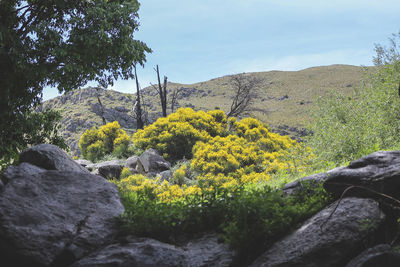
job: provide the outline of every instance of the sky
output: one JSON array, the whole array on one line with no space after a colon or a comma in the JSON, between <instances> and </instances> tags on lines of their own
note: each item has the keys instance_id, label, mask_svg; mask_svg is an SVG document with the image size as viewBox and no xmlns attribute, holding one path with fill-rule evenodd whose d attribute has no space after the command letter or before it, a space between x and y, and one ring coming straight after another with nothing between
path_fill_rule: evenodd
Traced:
<instances>
[{"instance_id":1,"label":"sky","mask_svg":"<svg viewBox=\"0 0 400 267\"><path fill-rule=\"evenodd\" d=\"M134 37L146 43L154 51L147 58L144 68L138 68L138 76L141 87L143 88L157 81L154 67L159 64L160 74L168 77L168 81L187 84L195 83L230 74L277 70L293 71L315 66L338 64L347 64L361 66L371 66L374 53L374 44L387 45L392 33L400 32L400 0L332 0L328 1L314 0L140 0L139 18L140 26ZM123 92L133 93L136 89L134 80L117 80L111 89ZM44 88L44 100L55 97L58 93L56 88ZM86 86L98 86L94 81Z\"/></svg>"}]
</instances>

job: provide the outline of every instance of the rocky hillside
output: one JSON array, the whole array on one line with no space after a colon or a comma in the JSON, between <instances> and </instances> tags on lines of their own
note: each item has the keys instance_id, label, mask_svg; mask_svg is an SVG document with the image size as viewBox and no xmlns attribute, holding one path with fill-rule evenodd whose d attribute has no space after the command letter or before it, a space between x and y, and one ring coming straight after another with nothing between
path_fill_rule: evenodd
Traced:
<instances>
[{"instance_id":1,"label":"rocky hillside","mask_svg":"<svg viewBox=\"0 0 400 267\"><path fill-rule=\"evenodd\" d=\"M324 96L333 90L344 92L350 92L359 85L365 73L369 68L345 65L333 65L311 68L299 71L276 71L251 73L246 74L255 77L261 81L255 92L256 97L252 107L251 115L271 125L274 130L284 134L289 134L295 136L301 136L306 133L305 129L311 121L311 111L315 104L315 97ZM131 111L134 103L135 95L89 87L85 89L76 90L44 102L43 108L50 107L61 111L63 115L63 135L75 155L79 155L78 142L79 138L83 131L93 126L102 124L101 115L102 111L97 99L98 95L104 107L104 117L108 122L117 120L124 129L131 133L135 128L135 122ZM225 76L207 81L188 85L169 82L168 87L171 93L174 89L181 89L177 99L177 107L189 107L206 110L213 109L217 107L227 112L232 101L233 91L230 82L230 76ZM154 121L161 113L158 96L155 90L151 86L142 90L149 121Z\"/></svg>"}]
</instances>

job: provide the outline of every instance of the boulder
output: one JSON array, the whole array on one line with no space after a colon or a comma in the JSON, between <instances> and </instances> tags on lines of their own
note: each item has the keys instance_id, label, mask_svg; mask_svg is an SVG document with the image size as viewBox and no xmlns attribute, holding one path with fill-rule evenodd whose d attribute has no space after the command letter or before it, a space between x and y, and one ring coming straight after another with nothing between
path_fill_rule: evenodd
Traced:
<instances>
[{"instance_id":1,"label":"boulder","mask_svg":"<svg viewBox=\"0 0 400 267\"><path fill-rule=\"evenodd\" d=\"M165 180L169 181L173 174L171 170L167 170L165 171L164 171L158 174L159 178L160 176L160 181L164 181Z\"/></svg>"},{"instance_id":2,"label":"boulder","mask_svg":"<svg viewBox=\"0 0 400 267\"><path fill-rule=\"evenodd\" d=\"M33 165L29 163L24 162L16 166L10 166L2 173L1 177L0 177L4 184L6 184L12 179L16 177L29 175L33 175L38 173L45 172L46 170L39 167Z\"/></svg>"},{"instance_id":3,"label":"boulder","mask_svg":"<svg viewBox=\"0 0 400 267\"><path fill-rule=\"evenodd\" d=\"M86 169L77 163L73 160L62 150L58 147L54 145L48 144L40 144L27 149L20 154L19 162L26 162L31 164L42 168L48 170L71 171L89 173Z\"/></svg>"},{"instance_id":4,"label":"boulder","mask_svg":"<svg viewBox=\"0 0 400 267\"><path fill-rule=\"evenodd\" d=\"M167 244L148 238L137 238L139 239L133 240L126 244L116 244L110 245L101 250L91 254L75 263L70 267L118 266L132 266L161 267L188 267L185 255L183 250L172 245Z\"/></svg>"},{"instance_id":5,"label":"boulder","mask_svg":"<svg viewBox=\"0 0 400 267\"><path fill-rule=\"evenodd\" d=\"M227 267L232 265L233 259L235 255L233 251L229 249L227 245L218 241L218 236L215 234L208 234L198 239L194 240L187 243L183 248L185 252L188 262L188 266L198 267L203 266L212 266Z\"/></svg>"},{"instance_id":6,"label":"boulder","mask_svg":"<svg viewBox=\"0 0 400 267\"><path fill-rule=\"evenodd\" d=\"M88 173L53 170L18 176L10 180L0 193L0 256L3 266L67 266L111 240L117 234L116 219L124 210L121 203L117 187L101 177Z\"/></svg>"},{"instance_id":7,"label":"boulder","mask_svg":"<svg viewBox=\"0 0 400 267\"><path fill-rule=\"evenodd\" d=\"M290 195L303 190L307 187L312 187L320 184L324 182L327 177L327 173L317 173L319 174L314 174L310 176L304 177L290 183L286 184L283 188L283 193L287 195Z\"/></svg>"},{"instance_id":8,"label":"boulder","mask_svg":"<svg viewBox=\"0 0 400 267\"><path fill-rule=\"evenodd\" d=\"M322 266L326 267L335 266L343 266L353 257L361 252L364 239L368 236L372 237L376 229L382 224L385 218L384 213L380 210L379 205L376 201L371 199L351 198L344 198L333 214L332 214L338 202L335 202L309 219L298 229L281 240L277 242L254 262L251 266L266 266L270 267L277 266Z\"/></svg>"},{"instance_id":9,"label":"boulder","mask_svg":"<svg viewBox=\"0 0 400 267\"><path fill-rule=\"evenodd\" d=\"M217 235L211 234L192 241L182 247L178 247L173 245L164 243L150 238L127 238L127 241L123 243L110 245L100 250L95 252L73 264L72 267L107 266L135 266L158 267L160 266L189 267L214 266L225 267L231 266L234 254L226 245L218 242Z\"/></svg>"},{"instance_id":10,"label":"boulder","mask_svg":"<svg viewBox=\"0 0 400 267\"><path fill-rule=\"evenodd\" d=\"M98 174L107 179L115 178L119 178L124 165L124 162L120 160L110 160L112 161L107 161L99 163L87 165L86 168L93 171L94 173L97 169L98 170Z\"/></svg>"},{"instance_id":11,"label":"boulder","mask_svg":"<svg viewBox=\"0 0 400 267\"><path fill-rule=\"evenodd\" d=\"M373 153L350 163L347 167L338 168L329 172L328 176L324 184L324 188L338 197L350 186L359 186L392 196L396 198L400 198L400 151L382 151ZM346 192L348 196L372 197L377 195L370 191L356 187Z\"/></svg>"},{"instance_id":12,"label":"boulder","mask_svg":"<svg viewBox=\"0 0 400 267\"><path fill-rule=\"evenodd\" d=\"M371 248L364 251L359 255L348 263L345 267L373 267L377 266L382 267L393 267L400 266L400 254L394 251L390 245L386 244L381 244Z\"/></svg>"},{"instance_id":13,"label":"boulder","mask_svg":"<svg viewBox=\"0 0 400 267\"><path fill-rule=\"evenodd\" d=\"M93 164L91 161L83 159L79 159L77 160L74 161L83 167L86 167L88 165Z\"/></svg>"},{"instance_id":14,"label":"boulder","mask_svg":"<svg viewBox=\"0 0 400 267\"><path fill-rule=\"evenodd\" d=\"M132 171L136 169L137 162L139 157L137 156L132 156L128 158L125 163L125 167L129 168Z\"/></svg>"},{"instance_id":15,"label":"boulder","mask_svg":"<svg viewBox=\"0 0 400 267\"><path fill-rule=\"evenodd\" d=\"M153 149L149 149L140 155L140 156L137 161L137 171L141 173L159 173L163 171L168 170L170 169L171 165L168 161L165 160L157 150Z\"/></svg>"}]
</instances>

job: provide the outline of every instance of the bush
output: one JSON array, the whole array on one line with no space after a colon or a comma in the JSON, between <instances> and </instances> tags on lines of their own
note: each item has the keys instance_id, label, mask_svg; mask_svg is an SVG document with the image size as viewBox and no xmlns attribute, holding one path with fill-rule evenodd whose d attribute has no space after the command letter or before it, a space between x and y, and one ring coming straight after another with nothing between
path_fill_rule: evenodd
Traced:
<instances>
[{"instance_id":1,"label":"bush","mask_svg":"<svg viewBox=\"0 0 400 267\"><path fill-rule=\"evenodd\" d=\"M315 121L313 128L314 134L309 142L321 162L332 161L338 165L355 159L378 150L398 149L400 145L400 101L398 88L400 76L400 57L395 42L400 40L400 33L392 39L392 48L386 49L379 45L375 48L378 56L373 59L377 67L373 73L366 76L363 85L348 96L337 93L332 94L327 98L317 100L317 108L314 115Z\"/></svg>"},{"instance_id":2,"label":"bush","mask_svg":"<svg viewBox=\"0 0 400 267\"><path fill-rule=\"evenodd\" d=\"M154 148L161 152L166 159L172 161L176 161L183 158L192 159L192 147L199 141L207 141L216 136L227 136L226 125L226 117L223 111L218 110L206 112L202 111L196 112L190 108L180 108L174 113L165 118L160 118L154 123L135 133L132 140L136 146L143 150L150 148Z\"/></svg>"},{"instance_id":3,"label":"bush","mask_svg":"<svg viewBox=\"0 0 400 267\"><path fill-rule=\"evenodd\" d=\"M269 246L304 220L324 207L331 200L322 187L312 190L312 194L301 193L291 197L284 197L282 192L266 185L259 185L251 184L244 186L236 187L235 190L228 189L216 191L206 190L202 191L196 186L180 188L176 185L171 186L164 181L160 186L156 180L152 180L140 175L134 175L118 183L125 208L125 212L121 219L123 223L123 228L126 232L140 236L152 237L167 242L176 242L181 237L207 231L213 231L221 234L225 242L238 252L237 265L244 266L265 250ZM168 199L175 199L169 202ZM156 192L161 195L156 196Z\"/></svg>"},{"instance_id":4,"label":"bush","mask_svg":"<svg viewBox=\"0 0 400 267\"><path fill-rule=\"evenodd\" d=\"M85 131L81 137L79 143L79 147L83 157L92 161L98 160L111 153L118 157L122 157L127 156L128 146L129 146L130 138L128 134L124 130L120 129L120 124L116 121L102 126L98 129L94 127Z\"/></svg>"},{"instance_id":5,"label":"bush","mask_svg":"<svg viewBox=\"0 0 400 267\"><path fill-rule=\"evenodd\" d=\"M278 134L272 133L258 120L251 118L247 118L238 122L234 119L230 119L229 123L232 134L225 137L215 137L207 142L198 142L193 149L193 156L191 168L199 174L197 178L200 184L204 186L229 187L241 184L260 182L265 182L269 180L272 174L284 170L289 171L295 166L293 163L295 159L288 160L288 152L293 153L302 147L295 141L286 136L282 136Z\"/></svg>"}]
</instances>

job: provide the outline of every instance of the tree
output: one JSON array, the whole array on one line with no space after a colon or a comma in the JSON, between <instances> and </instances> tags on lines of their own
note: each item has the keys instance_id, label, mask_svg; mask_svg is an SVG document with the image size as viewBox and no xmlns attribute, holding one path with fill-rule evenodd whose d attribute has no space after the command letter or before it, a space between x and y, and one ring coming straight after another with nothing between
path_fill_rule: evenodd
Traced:
<instances>
[{"instance_id":1,"label":"tree","mask_svg":"<svg viewBox=\"0 0 400 267\"><path fill-rule=\"evenodd\" d=\"M157 64L155 70L157 74L158 86L157 88L155 85L152 85L156 90L159 96L160 96L160 100L162 111L163 117L167 117L167 79L168 79L165 75L164 78L163 85L161 85L160 75L159 72L159 68Z\"/></svg>"},{"instance_id":2,"label":"tree","mask_svg":"<svg viewBox=\"0 0 400 267\"><path fill-rule=\"evenodd\" d=\"M142 114L141 98L139 82L138 83L138 78L136 69L136 65L135 64L134 69L135 77L137 93L136 95L136 99L133 110L137 123L137 129L143 129L144 125Z\"/></svg>"},{"instance_id":3,"label":"tree","mask_svg":"<svg viewBox=\"0 0 400 267\"><path fill-rule=\"evenodd\" d=\"M235 94L234 95L231 105L230 110L227 114L227 117L235 117L246 114L249 111L255 95L254 92L255 88L259 85L261 81L254 77L248 75L244 74L240 74L232 76L230 82Z\"/></svg>"},{"instance_id":4,"label":"tree","mask_svg":"<svg viewBox=\"0 0 400 267\"><path fill-rule=\"evenodd\" d=\"M178 97L183 90L184 88L182 87L180 88L176 88L172 91L171 96L171 113L174 113L175 109L176 104L177 106L177 101Z\"/></svg>"},{"instance_id":5,"label":"tree","mask_svg":"<svg viewBox=\"0 0 400 267\"><path fill-rule=\"evenodd\" d=\"M10 152L24 148L27 144L21 141L29 130L27 116L41 101L43 88L47 86L57 87L60 93L80 87L92 80L96 81L105 88L118 78L128 79L134 77L133 70L134 62L143 65L146 57L145 53L151 51L146 44L133 38L134 33L138 28L138 13L139 3L135 0L94 0L80 1L76 0L66 1L57 0L53 1L36 1L6 0L0 2L0 129L0 159L5 158Z\"/></svg>"}]
</instances>

